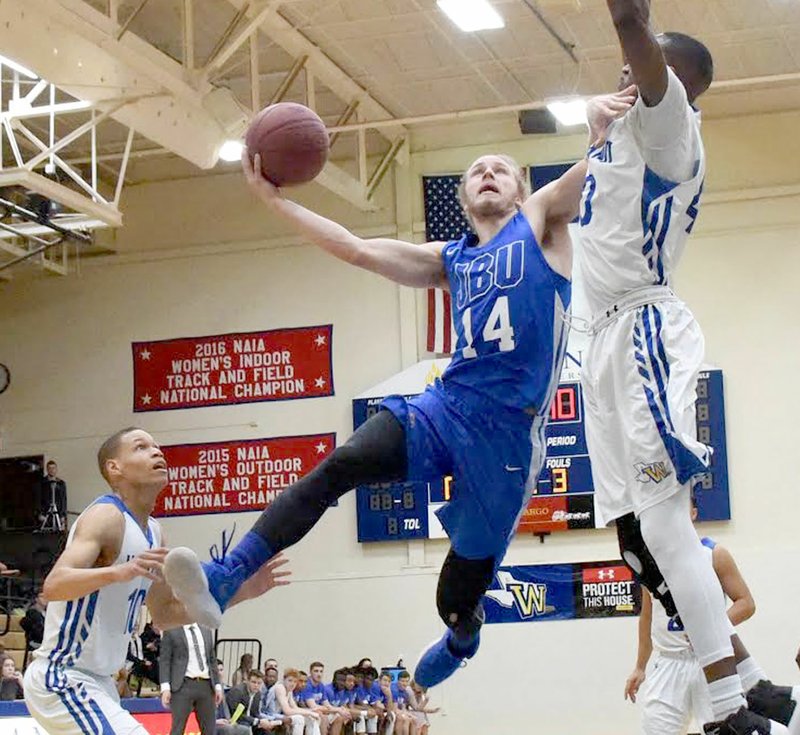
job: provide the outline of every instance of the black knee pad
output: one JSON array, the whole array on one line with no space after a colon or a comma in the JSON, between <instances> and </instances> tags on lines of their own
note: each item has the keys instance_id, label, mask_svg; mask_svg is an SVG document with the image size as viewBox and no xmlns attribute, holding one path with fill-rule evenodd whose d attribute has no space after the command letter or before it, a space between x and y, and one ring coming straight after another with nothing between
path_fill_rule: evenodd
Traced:
<instances>
[{"instance_id":1,"label":"black knee pad","mask_svg":"<svg viewBox=\"0 0 800 735\"><path fill-rule=\"evenodd\" d=\"M647 547L641 533L641 528L638 520L632 513L617 519L616 523L619 545L623 560L627 567L632 571L635 578L648 589L655 599L659 600L670 617L676 616L678 612L671 593L655 561Z\"/></svg>"},{"instance_id":2,"label":"black knee pad","mask_svg":"<svg viewBox=\"0 0 800 735\"><path fill-rule=\"evenodd\" d=\"M476 560L462 558L451 551L444 564L437 589L437 607L440 617L448 628L452 630L457 638L470 639L474 637L485 621L485 613L481 600L484 593L491 583L494 573L495 560L491 558Z\"/></svg>"},{"instance_id":3,"label":"black knee pad","mask_svg":"<svg viewBox=\"0 0 800 735\"><path fill-rule=\"evenodd\" d=\"M440 617L448 628L452 630L456 638L465 640L472 639L478 632L485 622L485 611L481 602L470 610L465 610L458 611L452 607L446 607L441 600L437 600L437 606Z\"/></svg>"}]
</instances>

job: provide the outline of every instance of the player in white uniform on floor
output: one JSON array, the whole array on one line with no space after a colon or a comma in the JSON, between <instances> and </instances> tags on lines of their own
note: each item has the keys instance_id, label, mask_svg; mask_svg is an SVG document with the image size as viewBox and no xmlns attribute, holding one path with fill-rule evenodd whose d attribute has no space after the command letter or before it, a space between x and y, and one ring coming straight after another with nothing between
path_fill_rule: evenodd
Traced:
<instances>
[{"instance_id":1,"label":"player in white uniform on floor","mask_svg":"<svg viewBox=\"0 0 800 735\"><path fill-rule=\"evenodd\" d=\"M94 501L80 516L70 530L67 545L45 581L43 593L48 600L44 639L25 675L25 701L31 714L49 735L147 735L147 731L120 704L119 696L111 676L124 666L129 641L143 603L147 605L155 624L162 629L190 622L183 606L173 597L160 572L167 551L159 524L150 517L157 497L167 482L167 465L160 448L147 432L132 427L114 434L102 446L97 454L100 470L113 492ZM265 565L253 579L257 581L239 596L239 601L255 597L282 583L285 572L275 571L281 563Z\"/></svg>"},{"instance_id":2,"label":"player in white uniform on floor","mask_svg":"<svg viewBox=\"0 0 800 735\"><path fill-rule=\"evenodd\" d=\"M784 728L748 711L739 677L719 583L685 511L693 478L707 469L710 450L696 439L696 382L704 357L704 337L692 314L671 290L671 279L698 214L705 173L705 156L700 131L700 116L692 104L711 84L714 64L706 46L692 38L675 32L656 36L649 25L650 0L607 0L626 62L620 87L636 83L640 99L624 117L609 124L605 141L590 150L581 215L581 268L586 296L593 314L590 342L582 369L587 441L591 459L598 515L606 524L616 520L623 557L643 584L663 603L671 616L679 612L707 678L714 715L720 733L785 732Z\"/></svg>"},{"instance_id":3,"label":"player in white uniform on floor","mask_svg":"<svg viewBox=\"0 0 800 735\"><path fill-rule=\"evenodd\" d=\"M643 588L642 609L639 621L637 663L625 686L625 697L636 703L638 693L642 706L642 730L645 735L684 735L691 720L702 723L713 719L707 683L685 631L676 626L661 604L653 605L651 595ZM719 580L725 597L732 602L727 610L731 633L735 635L733 627L752 617L755 611L755 603L748 587L729 551L706 536L701 542ZM740 669L745 691L765 677L764 672L751 657L746 656ZM656 657L648 674L644 672L654 650ZM693 502L691 514L692 521L696 520L697 509Z\"/></svg>"}]
</instances>

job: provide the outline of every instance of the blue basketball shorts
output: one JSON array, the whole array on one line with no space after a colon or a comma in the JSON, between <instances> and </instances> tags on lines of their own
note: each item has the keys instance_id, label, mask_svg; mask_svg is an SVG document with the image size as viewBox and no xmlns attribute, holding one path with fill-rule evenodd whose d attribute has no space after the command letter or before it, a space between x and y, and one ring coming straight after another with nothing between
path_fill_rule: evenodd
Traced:
<instances>
[{"instance_id":1,"label":"blue basketball shorts","mask_svg":"<svg viewBox=\"0 0 800 735\"><path fill-rule=\"evenodd\" d=\"M408 480L427 481L448 475L453 477L451 499L437 513L456 554L468 559L502 559L537 480L545 455L544 419L521 412L511 412L488 403L477 406L474 399L466 401L444 389L440 381L418 396L408 399L401 396L390 396L384 400L381 407L392 412L405 428L408 463Z\"/></svg>"}]
</instances>

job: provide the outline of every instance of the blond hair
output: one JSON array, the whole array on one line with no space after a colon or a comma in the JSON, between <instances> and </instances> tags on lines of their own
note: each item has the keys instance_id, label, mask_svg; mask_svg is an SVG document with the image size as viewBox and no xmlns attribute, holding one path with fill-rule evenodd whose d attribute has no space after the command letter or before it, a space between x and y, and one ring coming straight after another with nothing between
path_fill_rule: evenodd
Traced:
<instances>
[{"instance_id":1,"label":"blond hair","mask_svg":"<svg viewBox=\"0 0 800 735\"><path fill-rule=\"evenodd\" d=\"M529 187L524 168L517 163L515 159L505 154L487 154L494 156L504 162L514 172L518 187L518 193L521 199L525 201L529 195ZM472 163L462 175L457 188L459 202L466 213L465 188L467 175L476 162L486 156L481 156Z\"/></svg>"}]
</instances>

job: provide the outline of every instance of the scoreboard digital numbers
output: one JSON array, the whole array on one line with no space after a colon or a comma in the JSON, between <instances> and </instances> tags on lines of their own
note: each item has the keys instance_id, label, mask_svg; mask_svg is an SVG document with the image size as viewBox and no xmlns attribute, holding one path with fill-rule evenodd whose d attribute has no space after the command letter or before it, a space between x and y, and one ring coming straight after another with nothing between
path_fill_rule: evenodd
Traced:
<instances>
[{"instance_id":1,"label":"scoreboard digital numbers","mask_svg":"<svg viewBox=\"0 0 800 735\"><path fill-rule=\"evenodd\" d=\"M565 382L559 386L550 413L550 419L546 434L547 450L545 462L529 504L523 512L517 533L538 533L581 528L595 528L595 518L591 466L585 437L582 390L579 382ZM358 541L363 542L447 537L434 513L458 490L452 477L424 481L357 487L357 511ZM698 438L713 449L711 466L698 485L699 520L726 520L730 518L722 370L708 370L699 375L696 406ZM377 410L383 397L372 397L353 400L354 427L358 426Z\"/></svg>"}]
</instances>

